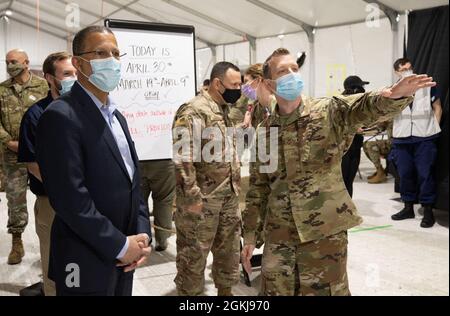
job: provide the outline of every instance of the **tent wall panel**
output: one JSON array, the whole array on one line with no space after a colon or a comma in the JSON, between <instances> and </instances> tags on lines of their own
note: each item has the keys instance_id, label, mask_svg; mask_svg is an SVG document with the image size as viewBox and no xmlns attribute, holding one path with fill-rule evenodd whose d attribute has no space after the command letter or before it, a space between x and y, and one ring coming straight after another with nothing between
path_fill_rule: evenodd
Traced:
<instances>
[{"instance_id":1,"label":"tent wall panel","mask_svg":"<svg viewBox=\"0 0 450 316\"><path fill-rule=\"evenodd\" d=\"M0 32L1 36L0 45L0 81L6 80L8 76L7 77L5 66L5 58L6 52L12 49L19 48L23 49L28 53L31 65L33 69L41 69L44 59L51 53L67 50L67 42L59 38L47 34L43 32L39 32L39 38L37 35L36 29L26 26L11 19L6 27L6 37L4 37L5 31L5 22L0 20Z\"/></svg>"}]
</instances>

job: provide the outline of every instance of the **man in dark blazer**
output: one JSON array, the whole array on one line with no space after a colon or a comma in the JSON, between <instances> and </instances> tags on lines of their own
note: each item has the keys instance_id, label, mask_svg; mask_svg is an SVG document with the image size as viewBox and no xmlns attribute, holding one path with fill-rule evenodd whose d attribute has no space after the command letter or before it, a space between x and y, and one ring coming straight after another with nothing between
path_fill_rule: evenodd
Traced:
<instances>
[{"instance_id":1,"label":"man in dark blazer","mask_svg":"<svg viewBox=\"0 0 450 316\"><path fill-rule=\"evenodd\" d=\"M150 253L151 235L148 208L141 197L139 183L138 158L124 118L117 110L113 100L109 97L109 93L116 88L120 79L120 54L114 34L108 28L93 26L80 31L74 38L72 62L78 72L78 80L70 92L51 104L39 120L37 136L37 160L40 167L44 185L56 214L52 228L49 273L49 277L55 281L57 295L81 295L128 296L132 294L133 270L143 264Z\"/></svg>"}]
</instances>

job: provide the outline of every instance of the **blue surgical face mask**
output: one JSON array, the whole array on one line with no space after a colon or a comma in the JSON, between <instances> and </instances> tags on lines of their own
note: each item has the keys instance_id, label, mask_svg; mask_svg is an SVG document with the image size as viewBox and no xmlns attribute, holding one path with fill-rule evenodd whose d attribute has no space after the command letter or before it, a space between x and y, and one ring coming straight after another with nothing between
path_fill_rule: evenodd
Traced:
<instances>
[{"instance_id":1,"label":"blue surgical face mask","mask_svg":"<svg viewBox=\"0 0 450 316\"><path fill-rule=\"evenodd\" d=\"M89 77L89 82L90 82L99 89L104 92L110 92L114 90L118 85L120 81L121 77L121 65L120 61L113 57L109 57L111 58L91 60L90 63L92 69L92 73Z\"/></svg>"},{"instance_id":2,"label":"blue surgical face mask","mask_svg":"<svg viewBox=\"0 0 450 316\"><path fill-rule=\"evenodd\" d=\"M77 79L76 77L73 77L69 78L59 81L61 86L61 89L58 90L60 96L64 94L69 92L76 81Z\"/></svg>"},{"instance_id":3,"label":"blue surgical face mask","mask_svg":"<svg viewBox=\"0 0 450 316\"><path fill-rule=\"evenodd\" d=\"M302 94L304 86L304 82L300 74L292 72L276 80L276 94L280 97L288 101L293 101L297 99Z\"/></svg>"}]
</instances>

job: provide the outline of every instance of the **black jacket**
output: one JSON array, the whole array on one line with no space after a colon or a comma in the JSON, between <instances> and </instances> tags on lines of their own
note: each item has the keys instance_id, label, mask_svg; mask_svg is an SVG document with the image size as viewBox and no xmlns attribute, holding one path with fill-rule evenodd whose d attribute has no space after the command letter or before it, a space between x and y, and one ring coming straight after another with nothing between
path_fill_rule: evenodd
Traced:
<instances>
[{"instance_id":1,"label":"black jacket","mask_svg":"<svg viewBox=\"0 0 450 316\"><path fill-rule=\"evenodd\" d=\"M65 284L66 278L73 270L65 271L70 263L78 265L80 273L80 288L72 290L85 293L99 291L107 288L117 262L116 258L126 242L126 236L146 233L151 237L148 209L140 194L138 160L135 148L130 136L125 118L117 111L116 116L124 131L130 147L136 170L133 181L129 177L112 132L96 105L77 82L68 94L53 102L43 114L38 124L37 139L37 160L40 167L44 185L56 214L52 228L49 275L58 285Z\"/></svg>"}]
</instances>

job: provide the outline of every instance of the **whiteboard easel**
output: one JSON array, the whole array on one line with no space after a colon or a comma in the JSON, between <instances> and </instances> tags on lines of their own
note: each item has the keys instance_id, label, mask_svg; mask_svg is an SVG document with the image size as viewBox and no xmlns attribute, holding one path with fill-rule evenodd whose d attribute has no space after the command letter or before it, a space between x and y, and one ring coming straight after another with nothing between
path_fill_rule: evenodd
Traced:
<instances>
[{"instance_id":1,"label":"whiteboard easel","mask_svg":"<svg viewBox=\"0 0 450 316\"><path fill-rule=\"evenodd\" d=\"M122 70L122 76L119 86L110 95L117 105L119 110L126 118L140 161L172 159L172 123L176 112L181 105L191 100L196 93L195 30L193 26L151 23L119 20L105 20L105 26L109 27L115 34L121 54L127 54L121 58Z\"/></svg>"}]
</instances>

